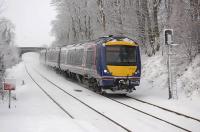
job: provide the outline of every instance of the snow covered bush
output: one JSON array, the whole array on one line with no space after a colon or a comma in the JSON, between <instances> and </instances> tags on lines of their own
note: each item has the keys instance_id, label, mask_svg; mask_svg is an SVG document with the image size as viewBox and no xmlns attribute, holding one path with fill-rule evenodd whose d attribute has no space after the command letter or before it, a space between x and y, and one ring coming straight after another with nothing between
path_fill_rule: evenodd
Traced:
<instances>
[{"instance_id":1,"label":"snow covered bush","mask_svg":"<svg viewBox=\"0 0 200 132\"><path fill-rule=\"evenodd\" d=\"M200 55L197 55L190 65L189 66L188 68L178 80L179 84L180 82L180 88L178 89L182 89L188 97L189 96L190 96L197 93L200 97Z\"/></svg>"},{"instance_id":2,"label":"snow covered bush","mask_svg":"<svg viewBox=\"0 0 200 132\"><path fill-rule=\"evenodd\" d=\"M147 57L144 61L143 59L142 70L142 79L148 81L150 83L152 83L152 87L162 89L167 88L167 69L166 62L165 58L159 55L155 55L155 56L148 58Z\"/></svg>"}]
</instances>

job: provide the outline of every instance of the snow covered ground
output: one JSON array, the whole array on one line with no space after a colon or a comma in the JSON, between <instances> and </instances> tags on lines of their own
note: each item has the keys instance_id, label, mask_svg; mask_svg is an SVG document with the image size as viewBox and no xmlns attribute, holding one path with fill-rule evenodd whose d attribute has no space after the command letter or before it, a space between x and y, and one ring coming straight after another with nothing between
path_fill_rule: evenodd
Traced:
<instances>
[{"instance_id":1,"label":"snow covered ground","mask_svg":"<svg viewBox=\"0 0 200 132\"><path fill-rule=\"evenodd\" d=\"M35 76L38 81L41 80L40 84L44 85L42 78L39 78L31 67L37 68L41 72L46 75L55 82L62 82L61 86L66 88L67 90L102 112L125 125L135 131L182 131L169 125L158 121L147 116L139 114L140 113L130 111L129 109L124 109L117 104L109 101L104 97L96 94L71 82L67 81L61 76L38 65L38 55L34 53L28 53L23 56L24 61L11 69L7 70L8 78L17 78L17 90L13 92L12 96L16 96L17 100L12 100L11 109L8 109L8 100L0 100L0 125L1 123L0 131L5 132L52 132L59 131L57 132L72 131L87 131L91 132L102 131L123 131L122 129L118 128L113 124L85 108L79 104L72 101L63 95L58 91L51 94L58 99L64 99L68 100L68 103L60 101L65 108L75 115L76 119L71 119L49 99L47 97L28 76L25 70L24 64L26 63L31 73ZM195 92L188 98L184 92L180 92L178 100L168 100L168 91L166 83L167 82L166 78L167 74L164 63L164 60L158 56L154 56L143 63L143 76L140 87L137 87L137 90L130 94L129 96L140 99L183 113L187 114L196 118L200 119L200 114L199 93ZM197 57L191 66L180 79L181 80L187 79L188 75L193 78L199 78L199 57ZM200 131L200 124L196 125L192 123L187 125L191 127L195 131ZM199 83L197 80L193 79L192 82L193 85L183 84L181 86L187 87L195 85L198 87ZM124 111L124 115L111 111ZM83 91L81 92L74 92L75 88ZM194 69L196 71L194 76L192 73ZM73 105L75 106L69 108L69 104ZM81 111L86 114L81 115ZM55 96L59 94L59 98ZM174 120L180 121L176 119L170 119ZM52 86L48 86L49 89ZM132 105L138 105L136 103ZM24 80L25 84L22 83ZM130 101L124 100L128 102Z\"/></svg>"},{"instance_id":2,"label":"snow covered ground","mask_svg":"<svg viewBox=\"0 0 200 132\"><path fill-rule=\"evenodd\" d=\"M166 61L164 57L159 56L161 55L156 55L154 56L149 58L143 58L142 76L141 83L139 87L137 87L137 90L130 95L136 98L144 100L161 106L190 115L199 119L200 119L200 111L199 113L200 107L199 101L200 99L200 94L199 90L200 86L200 56L197 56L194 60L191 65L189 65L188 69L181 77L177 78L177 85L178 99L174 99L168 100L168 96L167 73ZM187 96L189 92L190 96Z\"/></svg>"},{"instance_id":3,"label":"snow covered ground","mask_svg":"<svg viewBox=\"0 0 200 132\"><path fill-rule=\"evenodd\" d=\"M8 78L15 78L17 83L16 91L13 92L13 96L16 96L16 100L12 100L11 105L11 109L8 109L8 99L6 98L2 101L1 99L0 102L0 131L3 132L66 132L66 130L71 132L81 132L88 131L92 132L97 129L95 129L91 126L87 129L83 128L89 124L85 123L84 127L69 117L61 110L57 108L53 102L48 99L45 94L43 94L36 84L33 82L27 74L23 63L21 63L11 69L7 70ZM22 84L23 82L21 81L24 81L24 85Z\"/></svg>"}]
</instances>

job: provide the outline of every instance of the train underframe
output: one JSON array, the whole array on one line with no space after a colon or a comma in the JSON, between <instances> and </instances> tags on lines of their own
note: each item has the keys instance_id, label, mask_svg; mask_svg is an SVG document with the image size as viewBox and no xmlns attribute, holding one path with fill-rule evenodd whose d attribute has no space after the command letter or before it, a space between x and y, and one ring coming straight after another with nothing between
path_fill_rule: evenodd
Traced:
<instances>
[{"instance_id":1,"label":"train underframe","mask_svg":"<svg viewBox=\"0 0 200 132\"><path fill-rule=\"evenodd\" d=\"M71 79L75 80L82 84L86 85L90 89L97 93L102 94L125 94L130 93L134 90L136 90L135 87L136 86L140 85L138 84L139 80L134 80L127 78L123 78L111 79L107 80L97 79L93 77L89 77L86 75L82 75L68 71L64 71L58 68L52 68L55 69L57 73L62 74L67 77Z\"/></svg>"},{"instance_id":2,"label":"train underframe","mask_svg":"<svg viewBox=\"0 0 200 132\"><path fill-rule=\"evenodd\" d=\"M101 79L92 78L84 77L80 75L82 79L82 80L81 83L83 83L87 85L88 85L89 88L95 92L100 94L104 94L108 93L113 94L125 94L130 93L134 90L136 90L132 80L128 79L117 79L109 80L110 84L103 84ZM77 80L81 80L81 79L77 79Z\"/></svg>"}]
</instances>

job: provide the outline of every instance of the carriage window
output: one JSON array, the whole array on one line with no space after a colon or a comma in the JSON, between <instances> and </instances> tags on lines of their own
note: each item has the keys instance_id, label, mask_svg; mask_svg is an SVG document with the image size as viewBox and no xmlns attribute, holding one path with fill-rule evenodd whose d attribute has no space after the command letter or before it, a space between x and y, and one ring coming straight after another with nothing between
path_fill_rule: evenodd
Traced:
<instances>
[{"instance_id":1,"label":"carriage window","mask_svg":"<svg viewBox=\"0 0 200 132\"><path fill-rule=\"evenodd\" d=\"M65 62L65 51L61 51L60 58L60 63L64 64Z\"/></svg>"},{"instance_id":2,"label":"carriage window","mask_svg":"<svg viewBox=\"0 0 200 132\"><path fill-rule=\"evenodd\" d=\"M78 66L82 65L82 61L84 50L85 49L80 49L76 50L75 58L74 59L76 60L75 65L79 65Z\"/></svg>"},{"instance_id":3,"label":"carriage window","mask_svg":"<svg viewBox=\"0 0 200 132\"><path fill-rule=\"evenodd\" d=\"M67 54L67 64L72 64L72 50L69 50Z\"/></svg>"},{"instance_id":4,"label":"carriage window","mask_svg":"<svg viewBox=\"0 0 200 132\"><path fill-rule=\"evenodd\" d=\"M94 50L91 48L90 47L87 51L86 65L87 68L91 68L94 64L94 58L95 54L94 56Z\"/></svg>"},{"instance_id":5,"label":"carriage window","mask_svg":"<svg viewBox=\"0 0 200 132\"><path fill-rule=\"evenodd\" d=\"M81 64L82 66L82 61L83 57L84 49L72 49L74 50L69 50L67 54L67 64L80 66Z\"/></svg>"}]
</instances>

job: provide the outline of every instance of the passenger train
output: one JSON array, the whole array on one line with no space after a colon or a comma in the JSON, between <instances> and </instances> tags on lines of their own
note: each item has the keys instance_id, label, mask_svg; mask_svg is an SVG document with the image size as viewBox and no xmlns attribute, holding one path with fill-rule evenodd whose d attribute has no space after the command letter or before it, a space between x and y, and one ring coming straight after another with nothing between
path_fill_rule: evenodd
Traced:
<instances>
[{"instance_id":1,"label":"passenger train","mask_svg":"<svg viewBox=\"0 0 200 132\"><path fill-rule=\"evenodd\" d=\"M124 36L109 36L107 37L102 37L96 40L91 41L87 42L69 45L61 47L52 48L46 49L41 51L40 56L41 63L54 68L60 71L65 73L69 77L74 78L79 81L83 83L88 84L89 88L90 88L96 92L101 93L122 93L124 94L129 93L135 90L135 86L139 86L140 82L141 70L141 62L139 46L136 42L129 38Z\"/></svg>"}]
</instances>

